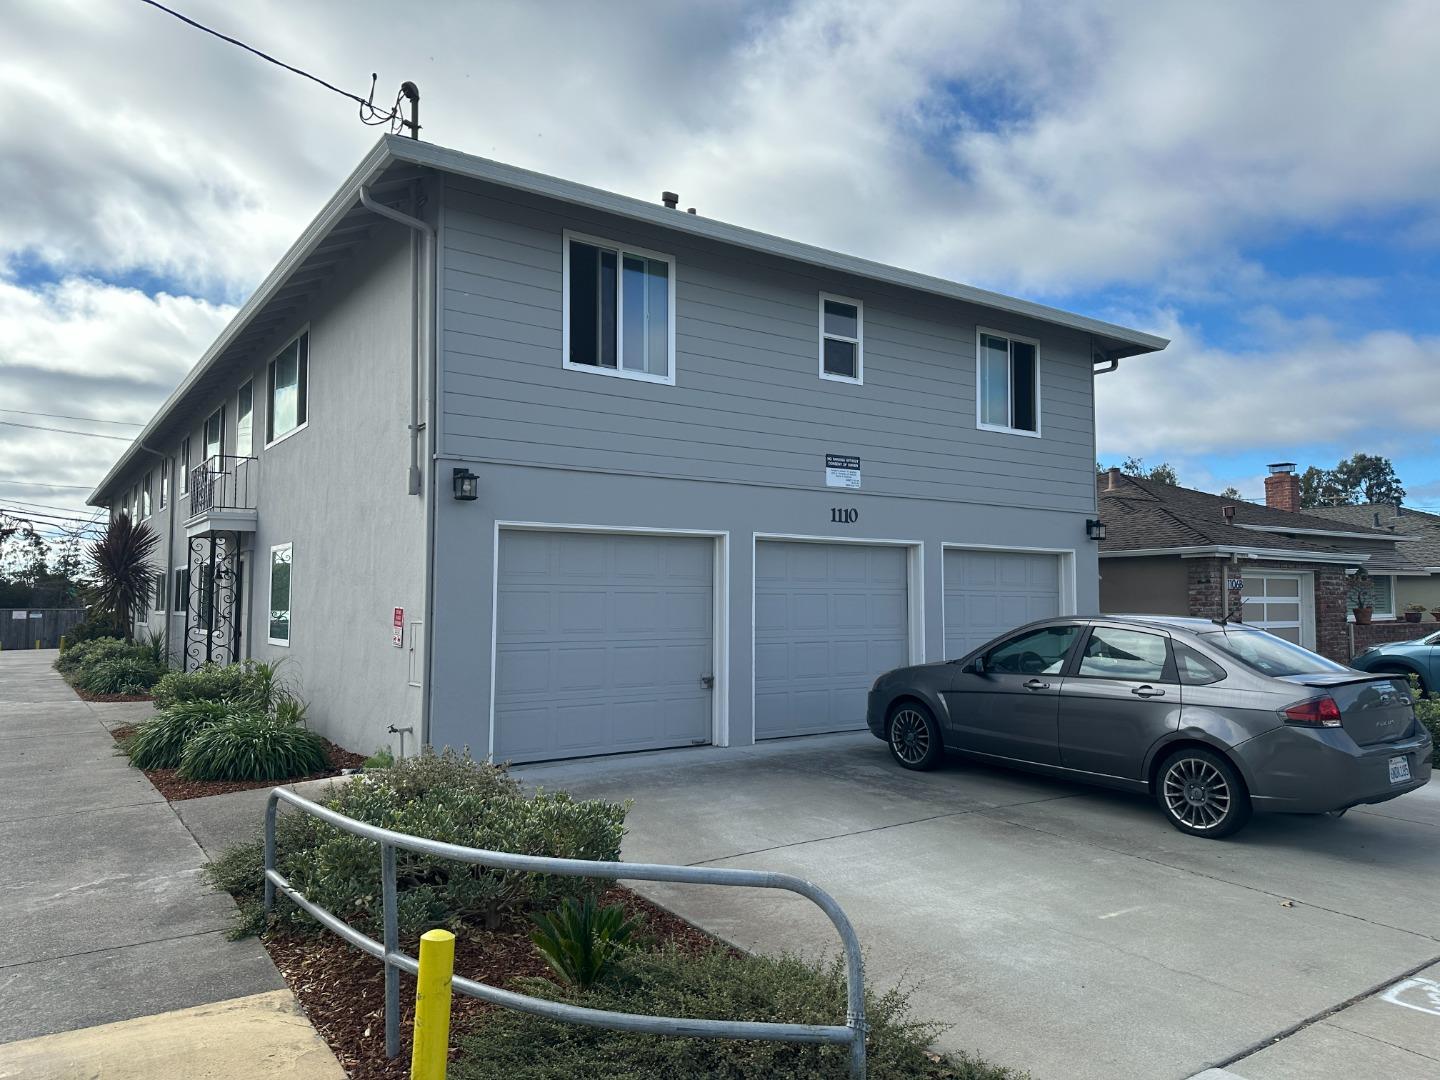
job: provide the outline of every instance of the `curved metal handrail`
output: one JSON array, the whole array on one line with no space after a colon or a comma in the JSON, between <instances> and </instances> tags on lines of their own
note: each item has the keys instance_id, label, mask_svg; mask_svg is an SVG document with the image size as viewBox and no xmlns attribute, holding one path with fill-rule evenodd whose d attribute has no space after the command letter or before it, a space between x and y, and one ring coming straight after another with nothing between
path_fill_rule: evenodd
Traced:
<instances>
[{"instance_id":1,"label":"curved metal handrail","mask_svg":"<svg viewBox=\"0 0 1440 1080\"><path fill-rule=\"evenodd\" d=\"M614 1030L677 1036L849 1045L851 1053L850 1074L856 1080L866 1076L863 964L858 939L847 916L832 897L813 883L790 875L761 871L541 857L472 848L413 836L357 821L281 787L270 791L265 814L264 907L271 912L277 890L329 930L385 964L386 998L386 1053L391 1059L399 1054L398 970L416 974L419 961L399 950L395 850L402 849L456 861L510 870L566 876L779 889L801 895L822 909L839 933L846 956L847 1012L845 1025L817 1025L662 1017L597 1010L520 994L458 976L451 977L454 991L500 1006L561 1021ZM297 891L275 867L275 824L280 800L337 828L380 844L381 854L384 943L366 936Z\"/></svg>"}]
</instances>

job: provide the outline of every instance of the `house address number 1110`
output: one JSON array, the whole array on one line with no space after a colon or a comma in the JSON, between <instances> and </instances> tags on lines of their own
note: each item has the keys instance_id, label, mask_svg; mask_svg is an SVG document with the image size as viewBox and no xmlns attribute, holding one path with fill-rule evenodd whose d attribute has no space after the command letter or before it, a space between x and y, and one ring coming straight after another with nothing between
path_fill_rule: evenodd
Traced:
<instances>
[{"instance_id":1,"label":"house address number 1110","mask_svg":"<svg viewBox=\"0 0 1440 1080\"><path fill-rule=\"evenodd\" d=\"M831 507L831 523L852 524L858 522L859 514L858 509L854 508Z\"/></svg>"}]
</instances>

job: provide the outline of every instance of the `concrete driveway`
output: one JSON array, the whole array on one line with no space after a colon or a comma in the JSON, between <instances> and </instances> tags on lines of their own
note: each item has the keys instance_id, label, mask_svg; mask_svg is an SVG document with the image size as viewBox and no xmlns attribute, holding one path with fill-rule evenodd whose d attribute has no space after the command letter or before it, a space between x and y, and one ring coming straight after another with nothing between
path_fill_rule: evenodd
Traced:
<instances>
[{"instance_id":1,"label":"concrete driveway","mask_svg":"<svg viewBox=\"0 0 1440 1080\"><path fill-rule=\"evenodd\" d=\"M807 877L836 895L858 927L873 984L918 983L917 1011L950 1025L940 1044L1033 1072L1037 1080L1186 1078L1217 1064L1245 1075L1244 1055L1440 960L1440 789L1433 787L1343 819L1258 817L1236 838L1222 843L1181 836L1143 799L955 761L930 774L908 773L893 765L882 743L864 734L780 741L745 749L677 751L518 769L526 781L589 796L634 800L625 859L770 869ZM646 886L642 891L700 925L743 947L813 953L836 948L834 932L819 911L797 897L769 892L683 886ZM1361 1034L1329 1025L1325 1037L1384 1049L1418 1063L1415 1076L1440 1075L1439 1014L1422 1031L1387 1044L1384 1025ZM1402 1031L1421 1021L1393 1009ZM1293 1067L1280 1076L1329 1076Z\"/></svg>"}]
</instances>

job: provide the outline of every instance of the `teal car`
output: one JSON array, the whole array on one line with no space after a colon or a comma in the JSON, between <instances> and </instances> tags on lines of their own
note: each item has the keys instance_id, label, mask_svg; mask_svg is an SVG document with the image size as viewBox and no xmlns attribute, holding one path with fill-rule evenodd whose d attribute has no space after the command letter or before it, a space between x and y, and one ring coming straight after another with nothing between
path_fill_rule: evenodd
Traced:
<instances>
[{"instance_id":1,"label":"teal car","mask_svg":"<svg viewBox=\"0 0 1440 1080\"><path fill-rule=\"evenodd\" d=\"M1428 693L1440 691L1440 632L1426 637L1408 641L1382 644L1369 648L1351 661L1351 666L1372 673L1413 674L1419 676L1422 692Z\"/></svg>"}]
</instances>

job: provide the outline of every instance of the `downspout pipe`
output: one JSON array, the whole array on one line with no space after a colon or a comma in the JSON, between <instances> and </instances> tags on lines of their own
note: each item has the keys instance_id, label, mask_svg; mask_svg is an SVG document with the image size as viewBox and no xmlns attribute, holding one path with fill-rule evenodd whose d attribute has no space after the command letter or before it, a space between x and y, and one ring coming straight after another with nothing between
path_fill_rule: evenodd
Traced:
<instances>
[{"instance_id":1,"label":"downspout pipe","mask_svg":"<svg viewBox=\"0 0 1440 1080\"><path fill-rule=\"evenodd\" d=\"M407 491L411 495L423 495L423 484L420 463L420 411L421 363L429 361L432 339L429 317L430 305L423 299L421 284L417 277L412 294L412 324L414 331L412 338L411 393L409 426L410 450ZM421 262L427 280L425 293L432 282L436 237L434 229L422 220L374 201L367 186L362 186L359 193L361 205L371 212L414 230L420 235L422 244ZM422 319L419 314L423 308L428 317Z\"/></svg>"}]
</instances>

